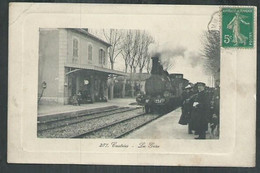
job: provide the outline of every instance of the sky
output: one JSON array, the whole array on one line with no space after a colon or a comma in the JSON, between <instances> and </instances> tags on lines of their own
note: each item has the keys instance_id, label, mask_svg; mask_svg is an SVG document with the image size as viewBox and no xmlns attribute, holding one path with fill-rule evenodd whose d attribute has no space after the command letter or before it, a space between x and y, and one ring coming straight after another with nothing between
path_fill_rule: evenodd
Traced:
<instances>
[{"instance_id":1,"label":"sky","mask_svg":"<svg viewBox=\"0 0 260 173\"><path fill-rule=\"evenodd\" d=\"M144 28L140 27L148 32L154 37L156 44L151 45L149 48L151 54L156 53L161 53L162 58L166 57L171 59L173 63L173 67L167 72L172 73L183 73L185 78L193 83L198 82L205 82L207 85L212 86L212 84L210 81L210 76L207 75L204 69L203 65L205 58L201 56L202 51L203 47L202 42L202 36L205 31L207 31L207 26L211 18L211 15L218 10L217 6L216 8L211 8L204 10L199 11L195 11L196 14L191 15L187 14L183 15L165 16L158 16L158 18L154 17L147 21ZM124 62L122 57L118 57L114 65L114 69L119 70L124 70ZM194 14L194 11L189 12Z\"/></svg>"}]
</instances>

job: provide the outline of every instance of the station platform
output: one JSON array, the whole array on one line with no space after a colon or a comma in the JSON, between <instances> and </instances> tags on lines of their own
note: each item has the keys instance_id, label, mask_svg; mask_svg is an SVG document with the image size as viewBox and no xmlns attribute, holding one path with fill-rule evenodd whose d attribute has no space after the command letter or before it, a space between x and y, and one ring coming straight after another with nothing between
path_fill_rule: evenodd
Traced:
<instances>
[{"instance_id":1,"label":"station platform","mask_svg":"<svg viewBox=\"0 0 260 173\"><path fill-rule=\"evenodd\" d=\"M111 106L126 107L135 107L139 106L136 103L135 98L117 98L112 100L108 100L108 102L96 102L92 104L81 104L80 106L68 105L49 104L41 105L38 106L38 117L41 117L54 115L66 113L73 113L79 111L89 110L92 109L103 108Z\"/></svg>"},{"instance_id":2,"label":"station platform","mask_svg":"<svg viewBox=\"0 0 260 173\"><path fill-rule=\"evenodd\" d=\"M181 114L181 108L179 108L169 113L146 125L124 137L124 138L133 139L195 139L193 138L198 136L193 134L188 134L188 125L180 125L178 122L180 118ZM206 138L209 139L209 134L206 134Z\"/></svg>"}]
</instances>

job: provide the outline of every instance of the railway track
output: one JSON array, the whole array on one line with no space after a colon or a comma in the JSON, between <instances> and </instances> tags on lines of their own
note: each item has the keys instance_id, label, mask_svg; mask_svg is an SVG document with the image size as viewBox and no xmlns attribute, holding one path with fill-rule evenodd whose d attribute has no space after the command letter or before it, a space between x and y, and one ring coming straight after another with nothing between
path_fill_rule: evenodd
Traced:
<instances>
[{"instance_id":1,"label":"railway track","mask_svg":"<svg viewBox=\"0 0 260 173\"><path fill-rule=\"evenodd\" d=\"M167 113L147 114L143 112L142 108L138 108L120 107L122 108L112 109L108 111L101 111L90 114L82 115L75 117L67 119L62 119L59 121L54 121L46 123L42 123L38 128L38 134L37 132L38 137L49 138L108 138L112 139L121 138L153 121Z\"/></svg>"},{"instance_id":2,"label":"railway track","mask_svg":"<svg viewBox=\"0 0 260 173\"><path fill-rule=\"evenodd\" d=\"M87 135L98 131L103 129L117 124L123 122L127 121L140 116L144 115L146 113L142 113L140 114L139 114L135 116L128 118L127 118L117 121L107 124L106 124L102 126L91 129L88 131L78 135L72 136L70 137L73 138L81 138Z\"/></svg>"},{"instance_id":3,"label":"railway track","mask_svg":"<svg viewBox=\"0 0 260 173\"><path fill-rule=\"evenodd\" d=\"M141 113L134 116L126 118L121 120L115 121L109 124L106 124L102 126L91 129L90 130L78 135L72 136L70 137L73 138L121 138L147 124L151 122L160 117L161 117L161 115L149 114Z\"/></svg>"},{"instance_id":4,"label":"railway track","mask_svg":"<svg viewBox=\"0 0 260 173\"><path fill-rule=\"evenodd\" d=\"M101 111L94 112L87 114L65 118L57 120L50 121L39 123L38 124L37 130L39 134L40 133L46 131L55 129L68 126L79 123L85 122L91 120L100 118L112 115L119 113L121 113L138 109L138 108L120 107L118 108L117 108Z\"/></svg>"},{"instance_id":5,"label":"railway track","mask_svg":"<svg viewBox=\"0 0 260 173\"><path fill-rule=\"evenodd\" d=\"M74 136L79 135L88 131L95 128L109 124L113 122L125 119L131 117L135 116L139 113L142 112L142 108L126 108L115 111L108 112L106 113L102 113L91 116L87 116L73 119L74 120L69 120L58 122L56 122L50 126L45 127L41 127L42 131L39 126L37 133L37 136L41 138L70 138ZM60 123L61 124L56 124L56 123Z\"/></svg>"}]
</instances>

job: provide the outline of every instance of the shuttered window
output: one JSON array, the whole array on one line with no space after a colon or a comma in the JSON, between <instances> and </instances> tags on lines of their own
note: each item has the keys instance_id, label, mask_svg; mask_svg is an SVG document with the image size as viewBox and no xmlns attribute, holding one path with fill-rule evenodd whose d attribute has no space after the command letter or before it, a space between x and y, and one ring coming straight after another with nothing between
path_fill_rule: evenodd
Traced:
<instances>
[{"instance_id":1,"label":"shuttered window","mask_svg":"<svg viewBox=\"0 0 260 173\"><path fill-rule=\"evenodd\" d=\"M89 45L88 48L88 60L92 60L92 45Z\"/></svg>"},{"instance_id":2,"label":"shuttered window","mask_svg":"<svg viewBox=\"0 0 260 173\"><path fill-rule=\"evenodd\" d=\"M104 64L104 66L106 62L105 61L105 51L102 49L100 49L99 52L99 64Z\"/></svg>"},{"instance_id":3,"label":"shuttered window","mask_svg":"<svg viewBox=\"0 0 260 173\"><path fill-rule=\"evenodd\" d=\"M77 39L73 39L73 57L78 57L78 40Z\"/></svg>"}]
</instances>

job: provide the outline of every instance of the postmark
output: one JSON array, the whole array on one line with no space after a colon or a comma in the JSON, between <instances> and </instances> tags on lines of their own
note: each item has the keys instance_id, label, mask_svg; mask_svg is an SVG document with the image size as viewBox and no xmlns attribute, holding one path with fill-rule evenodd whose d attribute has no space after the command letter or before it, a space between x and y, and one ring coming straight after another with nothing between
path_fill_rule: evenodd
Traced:
<instances>
[{"instance_id":1,"label":"postmark","mask_svg":"<svg viewBox=\"0 0 260 173\"><path fill-rule=\"evenodd\" d=\"M255 38L254 31L254 8L248 7L250 8L237 8L223 7L221 11L222 19L222 47L227 48L253 48L254 46L254 36Z\"/></svg>"}]
</instances>

